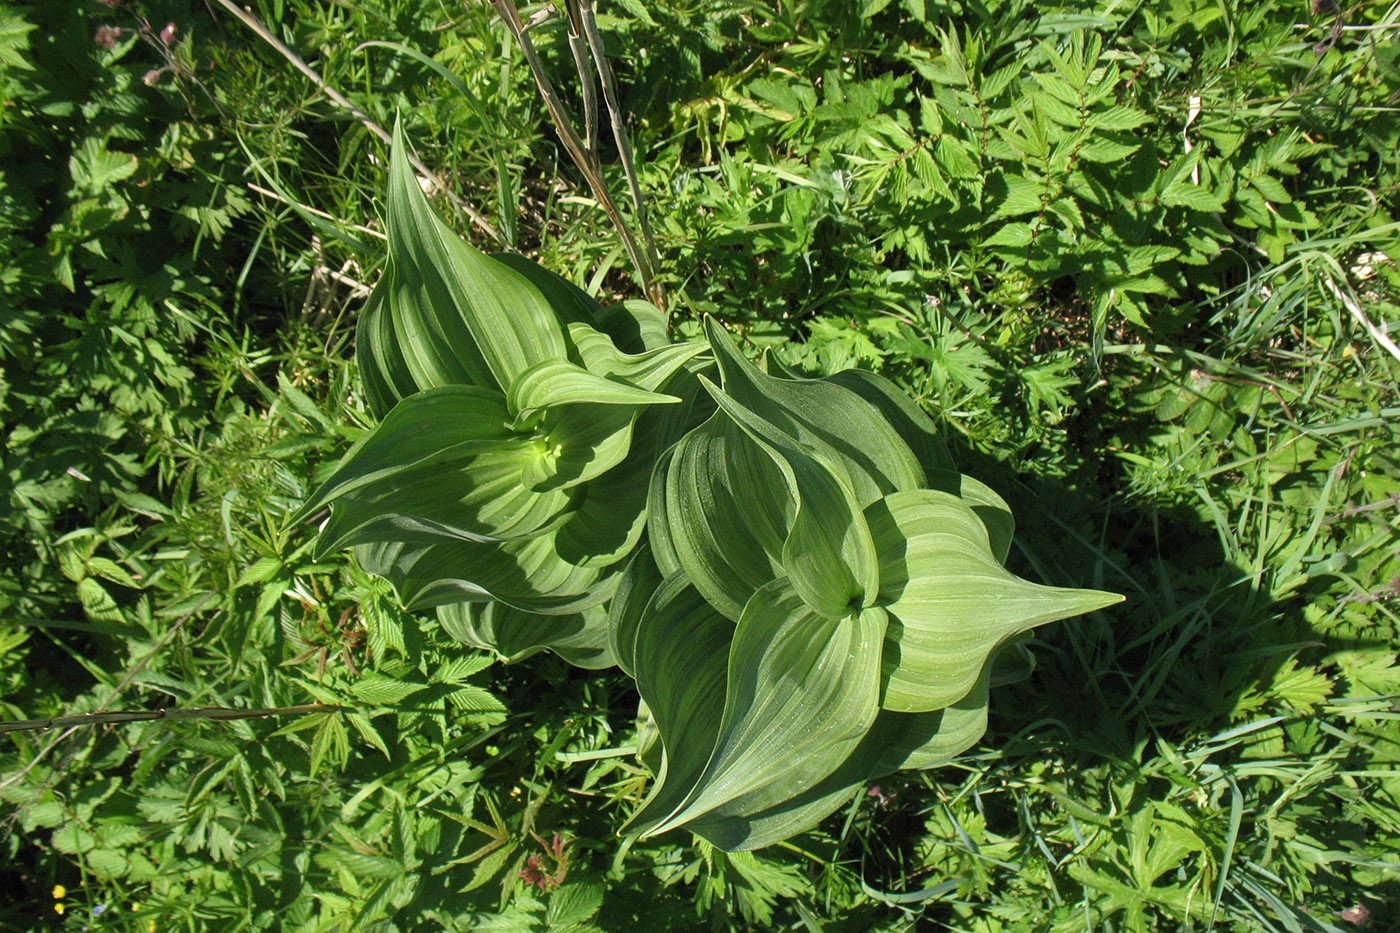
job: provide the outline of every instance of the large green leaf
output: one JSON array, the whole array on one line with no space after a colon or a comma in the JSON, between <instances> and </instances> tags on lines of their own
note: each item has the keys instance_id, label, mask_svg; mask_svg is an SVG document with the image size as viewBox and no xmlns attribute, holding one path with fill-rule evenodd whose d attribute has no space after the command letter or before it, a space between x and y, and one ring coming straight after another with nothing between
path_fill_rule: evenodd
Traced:
<instances>
[{"instance_id":1,"label":"large green leaf","mask_svg":"<svg viewBox=\"0 0 1400 933\"><path fill-rule=\"evenodd\" d=\"M677 773L692 773L701 757L708 760L683 802L644 832L650 836L681 825L742 796L759 792L777 797L800 794L840 768L871 726L878 710L880 657L886 613L874 608L844 619L832 619L813 611L785 580L779 579L755 593L737 624L730 649L724 709L712 752L700 746L670 742L655 699L643 692L643 698L658 718L669 767ZM642 665L643 646L639 638L636 664ZM697 719L703 709L687 713Z\"/></svg>"},{"instance_id":2,"label":"large green leaf","mask_svg":"<svg viewBox=\"0 0 1400 933\"><path fill-rule=\"evenodd\" d=\"M630 407L610 405L576 404L545 409L537 426L541 447L540 456L524 471L523 482L528 488L540 491L569 488L599 477L623 461L630 451L637 410Z\"/></svg>"},{"instance_id":3,"label":"large green leaf","mask_svg":"<svg viewBox=\"0 0 1400 933\"><path fill-rule=\"evenodd\" d=\"M600 606L570 615L541 615L522 611L497 602L489 603L456 603L438 607L436 611L440 623L448 634L465 644L491 651L507 663L514 663L546 650L554 653L572 665L587 669L601 669L613 666L616 662L610 647L607 614Z\"/></svg>"},{"instance_id":4,"label":"large green leaf","mask_svg":"<svg viewBox=\"0 0 1400 933\"><path fill-rule=\"evenodd\" d=\"M535 534L563 513L571 498L565 491L538 494L522 487L521 473L541 455L537 442L511 433L501 394L469 386L451 386L428 390L400 401L381 423L350 450L330 478L310 498L299 514L306 517L328 504L333 504L333 516L323 529L317 546L322 551L378 540L428 540L437 536L470 540L505 539Z\"/></svg>"},{"instance_id":5,"label":"large green leaf","mask_svg":"<svg viewBox=\"0 0 1400 933\"><path fill-rule=\"evenodd\" d=\"M687 581L683 574L674 574L654 589L643 611L627 614L634 625L622 636L619 657L625 663L629 654L638 689L660 737L661 751L652 786L646 799L621 831L649 833L684 803L704 770L717 736L724 707L729 656L736 625L716 611Z\"/></svg>"},{"instance_id":6,"label":"large green leaf","mask_svg":"<svg viewBox=\"0 0 1400 933\"><path fill-rule=\"evenodd\" d=\"M623 353L608 336L591 328L575 324L569 326L568 332L587 370L653 392L667 382L686 363L708 350L708 344L698 341L663 346L636 354Z\"/></svg>"},{"instance_id":7,"label":"large green leaf","mask_svg":"<svg viewBox=\"0 0 1400 933\"><path fill-rule=\"evenodd\" d=\"M648 501L650 535L659 568L667 575L683 569L698 591L726 617L737 620L753 591L782 575L780 557L798 507L787 476L771 454L722 412L717 412L704 423L684 436L659 463Z\"/></svg>"},{"instance_id":8,"label":"large green leaf","mask_svg":"<svg viewBox=\"0 0 1400 933\"><path fill-rule=\"evenodd\" d=\"M511 384L507 396L508 406L512 414L518 417L527 416L539 409L576 403L636 407L654 404L674 403L680 401L677 397L656 393L619 380L610 379L563 359L540 361L522 371ZM611 344L606 337L598 335L601 340Z\"/></svg>"},{"instance_id":9,"label":"large green leaf","mask_svg":"<svg viewBox=\"0 0 1400 933\"><path fill-rule=\"evenodd\" d=\"M923 712L941 709L962 699L973 689L990 653L1003 642L1038 625L1106 607L1123 599L1117 594L1042 586L1020 579L1003 568L992 551L985 525L962 499L938 490L896 493L867 507L866 513L880 556L881 589L879 602L890 614L883 673L886 682L882 706L899 712Z\"/></svg>"},{"instance_id":10,"label":"large green leaf","mask_svg":"<svg viewBox=\"0 0 1400 933\"><path fill-rule=\"evenodd\" d=\"M490 258L516 271L539 290L563 324L581 323L596 326L604 310L600 304L579 287L519 253L494 252L488 254Z\"/></svg>"},{"instance_id":11,"label":"large green leaf","mask_svg":"<svg viewBox=\"0 0 1400 933\"><path fill-rule=\"evenodd\" d=\"M851 391L880 412L884 419L897 433L922 466L926 476L937 470L954 470L954 463L934 424L925 412L900 388L881 376L861 370L849 369L827 376L824 381Z\"/></svg>"},{"instance_id":12,"label":"large green leaf","mask_svg":"<svg viewBox=\"0 0 1400 933\"><path fill-rule=\"evenodd\" d=\"M761 848L810 829L849 800L869 780L903 768L930 768L945 764L976 743L985 731L987 691L983 680L977 688L951 708L925 713L899 713L881 709L860 743L835 770L814 785L796 792L780 783L769 785L730 801L693 820L687 827L721 848L732 851Z\"/></svg>"},{"instance_id":13,"label":"large green leaf","mask_svg":"<svg viewBox=\"0 0 1400 933\"><path fill-rule=\"evenodd\" d=\"M642 545L631 557L608 607L608 622L611 650L618 664L627 675L636 679L636 646L639 633L653 596L665 579L657 567L649 547ZM674 578L688 585L683 573Z\"/></svg>"},{"instance_id":14,"label":"large green leaf","mask_svg":"<svg viewBox=\"0 0 1400 933\"><path fill-rule=\"evenodd\" d=\"M620 568L584 568L560 559L551 532L530 539L495 543L451 542L431 544L396 541L363 545L355 548L355 556L364 569L389 579L407 609L425 609L457 602L497 600L524 611L550 615L567 615L597 606L611 597L621 575Z\"/></svg>"},{"instance_id":15,"label":"large green leaf","mask_svg":"<svg viewBox=\"0 0 1400 933\"><path fill-rule=\"evenodd\" d=\"M566 358L568 347L561 322L540 288L517 270L472 248L432 211L409 161L402 131L396 126L390 162L386 224L389 243L388 265L369 307L358 331L357 362L376 403L382 406L389 396L403 397L410 385L417 390L446 385L474 385L505 390L523 370L543 360Z\"/></svg>"},{"instance_id":16,"label":"large green leaf","mask_svg":"<svg viewBox=\"0 0 1400 933\"><path fill-rule=\"evenodd\" d=\"M831 381L789 379L765 374L742 355L715 321L706 319L706 332L722 375L722 387L726 395L794 443L810 448L833 466L854 493L861 507L896 490L918 489L925 485L925 471L918 458L886 419L881 408L850 389Z\"/></svg>"},{"instance_id":17,"label":"large green leaf","mask_svg":"<svg viewBox=\"0 0 1400 933\"><path fill-rule=\"evenodd\" d=\"M759 415L739 404L704 378L700 381L718 404L722 413L731 417L778 465L798 506L781 551L782 571L809 606L831 617L842 617L874 601L879 589L878 565L870 533L854 494L830 463L776 428Z\"/></svg>"}]
</instances>

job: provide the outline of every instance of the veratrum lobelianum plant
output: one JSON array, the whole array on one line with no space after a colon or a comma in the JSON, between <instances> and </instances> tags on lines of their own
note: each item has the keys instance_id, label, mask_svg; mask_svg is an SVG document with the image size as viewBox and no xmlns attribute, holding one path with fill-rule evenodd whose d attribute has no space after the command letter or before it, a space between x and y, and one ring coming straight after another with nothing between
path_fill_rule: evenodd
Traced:
<instances>
[{"instance_id":1,"label":"veratrum lobelianum plant","mask_svg":"<svg viewBox=\"0 0 1400 933\"><path fill-rule=\"evenodd\" d=\"M579 289L520 256L482 254L459 238L431 209L410 167L401 132L396 130L389 176L387 267L360 319L355 356L369 405L382 422L354 446L301 510L304 517L331 507L319 539L320 552L350 546L364 568L390 579L407 608L431 609L453 637L513 661L546 649L583 668L622 667L641 693L639 754L656 779L623 831L649 836L683 826L727 850L758 848L812 828L869 779L901 769L939 766L976 743L986 728L989 687L1014 676L1023 658L1006 647L1032 627L1114 604L1117 594L1034 585L1003 568L1014 524L1007 505L988 487L957 472L927 416L893 384L868 372L848 371L823 379L796 378L769 358L766 371L747 360L714 321L705 321L703 341L671 342L661 312L642 301L602 307Z\"/></svg>"}]
</instances>

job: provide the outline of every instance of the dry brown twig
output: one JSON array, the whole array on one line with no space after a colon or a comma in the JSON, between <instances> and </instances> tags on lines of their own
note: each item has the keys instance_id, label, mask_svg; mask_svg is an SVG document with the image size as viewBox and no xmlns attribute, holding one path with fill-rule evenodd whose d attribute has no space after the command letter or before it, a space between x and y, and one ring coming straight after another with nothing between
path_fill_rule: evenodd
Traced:
<instances>
[{"instance_id":1,"label":"dry brown twig","mask_svg":"<svg viewBox=\"0 0 1400 933\"><path fill-rule=\"evenodd\" d=\"M514 0L489 0L520 47L563 146L583 176L620 237L644 293L656 306L665 309L665 292L656 277L657 254L637 176L632 151L622 119L614 75L607 60L590 0L562 0L569 20L569 43L581 84L584 109L584 129L581 137L572 115L558 95L528 31L551 17L548 6L525 22ZM593 70L602 86L603 97L641 234L640 241L625 220L611 194L603 174L596 129L598 114Z\"/></svg>"}]
</instances>

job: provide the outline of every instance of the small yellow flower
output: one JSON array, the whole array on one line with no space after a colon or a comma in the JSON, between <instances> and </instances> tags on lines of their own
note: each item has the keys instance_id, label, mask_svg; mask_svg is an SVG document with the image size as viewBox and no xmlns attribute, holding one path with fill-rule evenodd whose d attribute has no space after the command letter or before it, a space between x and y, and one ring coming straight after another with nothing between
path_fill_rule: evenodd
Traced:
<instances>
[{"instance_id":1,"label":"small yellow flower","mask_svg":"<svg viewBox=\"0 0 1400 933\"><path fill-rule=\"evenodd\" d=\"M57 900L65 897L67 892L65 887L60 884L59 885L55 885L52 891L52 897Z\"/></svg>"},{"instance_id":2,"label":"small yellow flower","mask_svg":"<svg viewBox=\"0 0 1400 933\"><path fill-rule=\"evenodd\" d=\"M54 908L55 912L59 915L63 915L66 908L64 903L60 901L54 904Z\"/></svg>"}]
</instances>

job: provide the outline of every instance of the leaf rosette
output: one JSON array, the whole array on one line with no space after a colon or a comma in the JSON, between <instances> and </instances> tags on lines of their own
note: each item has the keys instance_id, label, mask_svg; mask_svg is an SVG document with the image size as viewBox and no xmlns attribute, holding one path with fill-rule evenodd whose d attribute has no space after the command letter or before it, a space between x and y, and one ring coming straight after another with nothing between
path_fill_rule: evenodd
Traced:
<instances>
[{"instance_id":1,"label":"leaf rosette","mask_svg":"<svg viewBox=\"0 0 1400 933\"><path fill-rule=\"evenodd\" d=\"M616 656L635 677L658 741L648 752L658 779L628 827L649 836L683 825L727 849L760 847L809 828L841 804L860 783L885 772L944 764L982 736L998 650L1037 625L1111 605L1121 597L1096 591L1045 587L1021 579L1003 568L1013 524L1007 505L984 485L956 473L931 423L892 385L868 374L848 373L820 381L765 373L745 359L712 322L706 329L722 383L702 382L717 405L714 414L665 453L652 480L649 526L650 552L633 561L624 590L612 603Z\"/></svg>"},{"instance_id":2,"label":"leaf rosette","mask_svg":"<svg viewBox=\"0 0 1400 933\"><path fill-rule=\"evenodd\" d=\"M760 847L811 828L875 775L943 764L978 741L986 728L989 688L1014 676L1020 639L1035 626L1116 603L1115 594L1036 585L1004 568L1014 525L1008 506L991 489L956 470L930 419L892 382L855 370L813 380L749 362L711 319L703 340L673 344L660 311L640 302L603 307L574 286L519 256L487 256L460 239L429 207L396 129L387 205L388 263L357 328L356 358L369 407L380 420L335 466L301 511L307 517L329 508L318 549L352 547L363 568L389 579L408 608L432 608L449 635L512 662L546 649L583 668L622 666L641 694L640 756L656 779L624 830L650 836L684 826L728 850Z\"/></svg>"},{"instance_id":3,"label":"leaf rosette","mask_svg":"<svg viewBox=\"0 0 1400 933\"><path fill-rule=\"evenodd\" d=\"M682 430L698 388L686 365L707 349L705 343L671 344L656 309L636 302L605 309L575 286L520 257L490 257L467 244L432 210L411 168L401 132L396 129L387 200L388 264L357 327L356 359L369 407L383 420L357 442L303 506L303 517L331 509L318 540L319 553L352 546L363 566L389 579L409 608L441 608L465 641L515 659L546 647L596 666L611 655L578 654L577 629L582 622L591 645L607 645L605 616L595 611L616 588L622 564L643 535L648 482L659 448ZM526 620L538 615L570 617L566 621ZM481 611L467 611L465 603L483 603Z\"/></svg>"}]
</instances>

